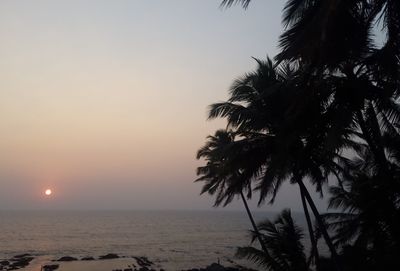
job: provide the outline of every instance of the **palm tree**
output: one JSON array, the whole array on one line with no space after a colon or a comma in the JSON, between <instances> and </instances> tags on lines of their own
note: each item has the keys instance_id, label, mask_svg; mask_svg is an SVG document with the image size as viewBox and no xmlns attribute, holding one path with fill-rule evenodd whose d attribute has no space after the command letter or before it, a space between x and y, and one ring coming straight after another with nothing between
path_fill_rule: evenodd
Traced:
<instances>
[{"instance_id":1,"label":"palm tree","mask_svg":"<svg viewBox=\"0 0 400 271\"><path fill-rule=\"evenodd\" d=\"M304 70L303 85L312 86L312 81L329 82L331 86L327 89L308 87L303 96L313 101L325 108L326 114L317 118L306 119L303 114L297 115L293 123L300 123L316 131L315 142L336 141L349 138L348 129L352 129L357 126L361 135L369 146L384 179L390 178L390 163L386 157L382 145L382 133L388 127L393 130L393 126L397 125L400 118L400 109L398 105L400 90L400 1L385 0L357 1L328 0L320 1L296 0L288 0L284 9L283 21L286 29L281 37L280 44L282 51L277 57L278 63L282 61L301 61ZM382 46L378 46L374 41L374 34L372 30L378 21L382 21L382 28L387 34ZM222 2L222 6L229 6L233 4L242 4L246 9L251 1L245 0L227 0ZM302 111L313 110L304 98L298 100L297 108L303 108ZM330 118L332 124L329 129L321 129ZM335 148L346 145L346 142L336 144ZM330 100L329 105L325 105L327 96ZM378 124L373 126L369 125L374 122ZM376 119L375 112L379 115Z\"/></svg>"},{"instance_id":2,"label":"palm tree","mask_svg":"<svg viewBox=\"0 0 400 271\"><path fill-rule=\"evenodd\" d=\"M201 181L205 183L203 186L201 193L208 193L211 195L216 195L215 206L222 204L225 206L231 202L236 195L240 195L254 231L257 236L258 230L253 217L247 203L246 197L243 192L247 192L247 198L251 198L252 189L251 184L251 173L249 178L245 171L250 168L241 169L246 165L242 161L246 161L246 157L254 160L251 155L256 154L250 150L243 151L244 144L248 144L247 140L242 139L239 143L235 141L235 132L224 130L217 130L213 136L209 136L205 145L197 152L197 159L204 158L206 162L206 166L198 167L197 174L201 176L195 182ZM262 240L259 235L258 238L261 248L268 253Z\"/></svg>"},{"instance_id":3,"label":"palm tree","mask_svg":"<svg viewBox=\"0 0 400 271\"><path fill-rule=\"evenodd\" d=\"M279 63L283 61L301 61L310 75L338 75L336 80L341 80L347 95L358 99L353 100L353 110L358 113L363 110L365 105L362 100L375 100L380 108L399 120L400 111L393 108L388 100L397 100L400 90L400 2L393 0L373 0L369 1L361 0L348 1L340 0L287 0L283 13L283 22L285 29L280 41L281 52L276 58ZM220 5L228 7L234 4L241 4L244 8L248 7L250 0L223 0ZM386 34L381 45L377 44L373 29L380 23L381 31ZM319 93L310 89L306 97L315 98ZM361 103L364 106L354 106ZM372 147L374 142L368 142ZM363 121L358 117L358 121Z\"/></svg>"},{"instance_id":4,"label":"palm tree","mask_svg":"<svg viewBox=\"0 0 400 271\"><path fill-rule=\"evenodd\" d=\"M373 0L369 1L359 0L352 1L336 0L319 0L315 1L301 0L288 0L285 5L283 19L286 30L281 36L280 45L282 51L278 56L279 60L288 59L301 59L309 63L313 63L314 67L319 69L327 67L336 69L340 69L342 64L350 62L359 64L372 55L379 54L382 58L380 62L388 67L394 64L398 70L399 64L393 56L399 56L400 50L398 45L400 40L400 2L391 0ZM379 21L382 21L382 31L388 33L381 49L374 44L374 34L372 30Z\"/></svg>"},{"instance_id":5,"label":"palm tree","mask_svg":"<svg viewBox=\"0 0 400 271\"><path fill-rule=\"evenodd\" d=\"M246 258L269 270L276 271L303 271L310 270L307 264L307 260L304 251L304 247L302 243L303 235L301 228L297 226L292 217L289 209L284 209L277 217L274 221L266 220L262 222L258 225L262 238L267 246L268 254L258 249L251 246L243 247L239 247L237 251L237 256L241 258ZM255 233L251 231L252 237L252 241L254 241L256 237Z\"/></svg>"},{"instance_id":6,"label":"palm tree","mask_svg":"<svg viewBox=\"0 0 400 271\"><path fill-rule=\"evenodd\" d=\"M345 181L343 186L337 186L330 189L331 196L330 205L331 208L340 208L341 212L339 211L328 213L323 215L327 225L334 233L333 239L336 245L340 250L343 263L351 270L357 269L364 270L391 270L390 266L396 266L399 255L399 246L394 235L391 223L387 219L386 215L390 213L399 218L398 210L393 214L393 207L385 196L388 196L386 189L376 185L376 180L371 179L366 176L361 174L357 180ZM385 209L389 206L390 210Z\"/></svg>"},{"instance_id":7,"label":"palm tree","mask_svg":"<svg viewBox=\"0 0 400 271\"><path fill-rule=\"evenodd\" d=\"M386 170L382 171L381 166L373 154L368 144L360 142L355 157L340 160L343 170L339 176L341 181L338 185L330 188L330 207L338 211L322 215L328 227L335 231L334 238L335 244L343 250L345 254L349 252L362 251L363 261L373 267L385 269L384 266L390 266L399 255L400 247L400 237L399 233L400 223L400 157L399 153L400 147L400 136L398 128L393 127L381 136L382 140L379 144L383 147L386 161L388 161L390 176L386 176ZM373 123L368 122L368 130L373 131L378 122ZM373 116L374 112L369 112L369 118L377 120Z\"/></svg>"},{"instance_id":8,"label":"palm tree","mask_svg":"<svg viewBox=\"0 0 400 271\"><path fill-rule=\"evenodd\" d=\"M336 165L331 160L339 147L335 144L329 149L321 147L321 138L315 137L316 133L304 130L304 121L321 116L320 109L317 105L313 110L304 112L302 109L308 105L296 103L303 94L303 89L299 85L302 75L300 66L292 65L284 65L276 66L270 59L266 61L256 60L258 64L257 70L238 79L234 82L230 90L230 98L225 102L213 104L209 113L210 118L223 117L227 119L229 127L236 130L238 134L256 134L261 140L257 148L266 150L261 154L266 158L257 160L262 163L251 165L259 168L261 173L252 179L258 183L255 189L260 191L260 204L264 202L267 196L271 196L272 203L282 183L287 180L299 185L302 199L306 199L318 221L322 226L322 220L312 199L303 182L303 178L308 177L317 185L317 189L321 191L322 184L327 181L329 173ZM325 230L324 237L335 258L336 253L327 232ZM313 234L310 218L307 216L311 239L314 247L316 245L312 238ZM266 145L262 143L263 137L274 143ZM347 140L335 140L342 144ZM308 210L304 204L305 213L308 214ZM323 125L331 127L331 122ZM299 115L303 116L303 120L299 119ZM312 251L317 252L316 248Z\"/></svg>"},{"instance_id":9,"label":"palm tree","mask_svg":"<svg viewBox=\"0 0 400 271\"><path fill-rule=\"evenodd\" d=\"M350 168L341 166L337 163L343 160L338 156L342 151L368 149L365 159L359 163L366 169L372 164L367 161L373 161L374 174L363 177L375 180L373 184L381 189L397 191L391 194L391 204L386 200L363 189L361 193L370 196L372 200L389 208L390 212L382 210L383 219L391 227L392 239L399 241L400 218L397 214L400 200L398 196L400 179L398 172L398 163L392 160L399 153L383 144L389 142L399 147L399 132L400 109L399 105L400 83L400 2L393 0L350 1L340 0L288 0L285 7L283 19L285 28L280 40L281 51L276 58L278 64L287 61L292 65L301 65L301 70L291 91L292 101L284 105L283 116L289 119L279 126L283 129L273 131L284 142L283 146L300 146L300 151L292 152L298 160L308 156L314 166L304 164L293 167L291 172L297 172L297 180L301 180L306 175L320 176L318 168L322 168L340 178L341 172ZM379 21L387 35L381 47L375 43L372 30ZM240 4L247 8L250 0L223 0L222 5ZM317 189L326 175L316 179ZM352 175L348 182L356 182L358 175ZM304 144L293 144L297 138ZM270 113L262 112L259 118ZM301 182L297 181L299 187L303 186ZM305 197L309 191L303 190Z\"/></svg>"},{"instance_id":10,"label":"palm tree","mask_svg":"<svg viewBox=\"0 0 400 271\"><path fill-rule=\"evenodd\" d=\"M379 55L379 59L375 59L380 66L393 75L392 79L400 79L397 73L399 67L400 43L400 2L395 0L373 0L369 1L361 0L348 1L344 0L287 0L283 12L283 22L285 30L280 39L281 52L277 57L278 61L287 60L296 60L301 59L305 62L312 63L314 67L327 67L339 68L342 63L355 62L360 64L359 60L366 60L370 55L374 58ZM382 46L378 48L373 44L374 34L372 30L380 20L382 24L382 31L387 34ZM234 4L240 4L246 9L252 0L222 0L221 6L228 7Z\"/></svg>"}]
</instances>

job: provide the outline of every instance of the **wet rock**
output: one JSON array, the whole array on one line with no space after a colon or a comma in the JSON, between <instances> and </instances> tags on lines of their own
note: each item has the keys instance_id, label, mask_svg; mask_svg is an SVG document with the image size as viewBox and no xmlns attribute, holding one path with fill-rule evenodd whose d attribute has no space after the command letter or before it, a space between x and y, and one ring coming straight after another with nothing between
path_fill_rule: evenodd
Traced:
<instances>
[{"instance_id":1,"label":"wet rock","mask_svg":"<svg viewBox=\"0 0 400 271\"><path fill-rule=\"evenodd\" d=\"M59 265L57 264L53 264L51 265L46 265L42 266L42 271L51 271L55 270L59 268Z\"/></svg>"},{"instance_id":2,"label":"wet rock","mask_svg":"<svg viewBox=\"0 0 400 271\"><path fill-rule=\"evenodd\" d=\"M74 257L68 256L64 256L60 258L56 261L62 262L65 261L77 261L78 259Z\"/></svg>"},{"instance_id":3,"label":"wet rock","mask_svg":"<svg viewBox=\"0 0 400 271\"><path fill-rule=\"evenodd\" d=\"M111 253L105 255L103 255L98 258L100 259L113 259L120 258L119 255Z\"/></svg>"},{"instance_id":4,"label":"wet rock","mask_svg":"<svg viewBox=\"0 0 400 271\"><path fill-rule=\"evenodd\" d=\"M10 261L14 261L8 266L13 269L17 269L22 268L28 266L33 259L35 258L28 255L30 254L25 254L23 255L16 255L21 257L15 257Z\"/></svg>"},{"instance_id":5,"label":"wet rock","mask_svg":"<svg viewBox=\"0 0 400 271\"><path fill-rule=\"evenodd\" d=\"M152 263L147 257L133 257L136 261L139 266L142 267L149 267L153 265L153 261Z\"/></svg>"},{"instance_id":6,"label":"wet rock","mask_svg":"<svg viewBox=\"0 0 400 271\"><path fill-rule=\"evenodd\" d=\"M95 260L94 257L92 257L88 256L90 257L84 257L80 259L83 261L90 261Z\"/></svg>"},{"instance_id":7,"label":"wet rock","mask_svg":"<svg viewBox=\"0 0 400 271\"><path fill-rule=\"evenodd\" d=\"M20 254L22 255L17 255L10 259L0 261L0 270L16 270L28 266L29 264L34 258L32 257L28 254Z\"/></svg>"},{"instance_id":8,"label":"wet rock","mask_svg":"<svg viewBox=\"0 0 400 271\"><path fill-rule=\"evenodd\" d=\"M213 263L205 269L208 271L225 271L225 269L222 265L215 263Z\"/></svg>"},{"instance_id":9,"label":"wet rock","mask_svg":"<svg viewBox=\"0 0 400 271\"><path fill-rule=\"evenodd\" d=\"M16 255L12 258L18 259L22 258L31 257L31 255L29 254L18 254L20 255Z\"/></svg>"},{"instance_id":10,"label":"wet rock","mask_svg":"<svg viewBox=\"0 0 400 271\"><path fill-rule=\"evenodd\" d=\"M208 266L205 268L201 268L199 269L195 268L187 270L182 270L185 271L253 271L255 270L245 268L243 267L225 267L217 263L212 263L212 264Z\"/></svg>"}]
</instances>

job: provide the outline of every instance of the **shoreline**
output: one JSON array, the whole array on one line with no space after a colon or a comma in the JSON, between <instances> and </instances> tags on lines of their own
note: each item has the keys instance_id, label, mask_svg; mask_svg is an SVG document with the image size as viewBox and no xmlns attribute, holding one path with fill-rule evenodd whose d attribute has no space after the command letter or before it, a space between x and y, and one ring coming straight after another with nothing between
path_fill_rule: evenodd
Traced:
<instances>
[{"instance_id":1,"label":"shoreline","mask_svg":"<svg viewBox=\"0 0 400 271\"><path fill-rule=\"evenodd\" d=\"M91 256L81 257L63 256L59 258L55 258L49 255L43 255L37 256L29 254L22 254L16 255L8 259L0 259L0 270L5 271L11 271L15 270L22 271L74 271L78 270L89 271L173 271L177 270L186 271L254 271L254 269L244 267L227 258L220 261L218 258L218 263L212 262L205 266L194 266L187 268L173 268L174 262L162 262L152 261L144 256L122 256L112 253L107 254L95 257Z\"/></svg>"}]
</instances>

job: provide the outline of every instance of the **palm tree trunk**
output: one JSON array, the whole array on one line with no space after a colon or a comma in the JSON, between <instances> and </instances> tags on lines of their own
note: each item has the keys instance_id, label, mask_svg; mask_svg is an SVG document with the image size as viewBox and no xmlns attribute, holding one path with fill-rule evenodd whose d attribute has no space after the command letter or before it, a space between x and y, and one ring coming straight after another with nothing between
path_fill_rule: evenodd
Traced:
<instances>
[{"instance_id":1,"label":"palm tree trunk","mask_svg":"<svg viewBox=\"0 0 400 271\"><path fill-rule=\"evenodd\" d=\"M307 201L310 206L315 218L316 218L318 224L321 231L323 237L331 253L332 260L336 266L336 269L340 271L343 270L343 269L339 261L338 255L331 239L329 235L321 217L309 193L302 180L300 179L296 181L299 185Z\"/></svg>"},{"instance_id":2,"label":"palm tree trunk","mask_svg":"<svg viewBox=\"0 0 400 271\"><path fill-rule=\"evenodd\" d=\"M243 193L243 191L240 191L240 194L244 205L247 213L252 225L254 231L256 235L262 249L266 254L269 254L267 249L262 239L252 215L247 203L246 199Z\"/></svg>"},{"instance_id":3,"label":"palm tree trunk","mask_svg":"<svg viewBox=\"0 0 400 271\"><path fill-rule=\"evenodd\" d=\"M358 110L356 113L357 120L365 140L370 148L373 154L375 159L382 169L384 169L386 173L388 169L387 167L387 163L386 156L385 157L384 149L379 149L379 148L372 137L368 131L365 121L365 120L361 111L362 110Z\"/></svg>"},{"instance_id":4,"label":"palm tree trunk","mask_svg":"<svg viewBox=\"0 0 400 271\"><path fill-rule=\"evenodd\" d=\"M313 256L314 257L316 269L318 271L320 270L319 259L319 254L316 240L314 235L312 223L308 209L304 193L302 189L300 189L300 193L303 207L306 219L309 232L310 239L312 247L311 252L310 258L311 260Z\"/></svg>"}]
</instances>

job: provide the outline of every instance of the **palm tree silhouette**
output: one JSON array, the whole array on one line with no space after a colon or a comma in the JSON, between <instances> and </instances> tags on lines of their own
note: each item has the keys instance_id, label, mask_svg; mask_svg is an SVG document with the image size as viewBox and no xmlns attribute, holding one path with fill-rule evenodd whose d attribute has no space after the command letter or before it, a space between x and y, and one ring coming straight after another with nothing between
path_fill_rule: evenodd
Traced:
<instances>
[{"instance_id":1,"label":"palm tree silhouette","mask_svg":"<svg viewBox=\"0 0 400 271\"><path fill-rule=\"evenodd\" d=\"M357 264L361 263L377 269L388 269L398 257L399 243L400 211L398 207L400 196L400 192L398 180L400 179L400 138L399 129L393 126L382 135L380 144L384 150L385 158L388 162L389 177L381 174L387 174L386 170L382 171L381 166L367 143L359 142L356 152L357 156L350 159L342 158L341 163L342 170L339 177L341 181L337 185L330 188L331 199L329 207L338 211L324 214L323 217L328 227L334 231L334 243L347 253L355 250L363 252L362 257ZM372 131L379 122L368 122L368 130ZM369 117L377 121L376 116L373 118L373 112L369 112Z\"/></svg>"},{"instance_id":2,"label":"palm tree silhouette","mask_svg":"<svg viewBox=\"0 0 400 271\"><path fill-rule=\"evenodd\" d=\"M256 59L258 66L257 70L238 79L231 85L229 101L211 104L209 118L223 117L227 119L229 128L234 129L236 134L243 139L235 143L236 151L231 153L233 161L240 161L240 164L231 164L231 168L240 169L241 175L246 176L246 182L241 184L239 179L239 185L245 185L251 181L256 183L255 189L260 192L259 204L263 203L269 195L273 202L282 183L287 180L299 185L303 206L306 216L314 254L318 259L318 252L314 238L311 219L308 214L307 201L322 230L325 240L335 258L336 252L328 234L324 229L323 221L303 181L305 177L310 178L320 191L323 183L327 181L328 172L334 164L329 159L333 154L317 149L318 153L305 143L302 126L297 124L298 130L293 130L293 104L297 102L299 74L301 76L299 66L283 65L277 66L269 59L262 61ZM307 140L313 144L318 144L318 140Z\"/></svg>"},{"instance_id":3,"label":"palm tree silhouette","mask_svg":"<svg viewBox=\"0 0 400 271\"><path fill-rule=\"evenodd\" d=\"M246 258L269 270L276 271L305 271L310 270L308 266L302 242L303 236L302 229L296 225L292 217L289 209L284 209L277 217L274 221L266 220L258 224L258 227L263 240L267 245L268 255L263 251L251 246L243 247L239 247L236 254L241 258ZM252 242L256 238L254 232L251 232L252 236Z\"/></svg>"},{"instance_id":4,"label":"palm tree silhouette","mask_svg":"<svg viewBox=\"0 0 400 271\"><path fill-rule=\"evenodd\" d=\"M235 140L235 132L224 130L217 130L213 136L208 136L208 140L205 145L198 151L197 156L198 159L204 158L206 162L206 166L198 167L196 174L202 176L195 180L205 182L202 189L201 194L206 193L216 196L214 205L218 206L222 204L225 206L231 202L236 195L240 195L241 198L255 233L259 233L253 217L247 203L246 197L243 192L247 192L247 197L251 198L251 182L241 170L242 165L238 164L237 153L242 150L243 142L239 143L241 145L238 149L238 144ZM268 253L260 236L258 239L263 250Z\"/></svg>"},{"instance_id":5,"label":"palm tree silhouette","mask_svg":"<svg viewBox=\"0 0 400 271\"><path fill-rule=\"evenodd\" d=\"M226 117L230 126L241 133L250 131L275 136L277 148L269 148L265 160L268 164L263 166L256 188L261 192L260 203L269 195L273 200L281 183L288 179L299 185L304 209L307 216L306 199L316 217L319 227L324 231L324 225L303 182L304 178L308 177L320 192L329 175L335 175L340 185L331 191L339 203L346 202L337 195L353 196L361 200L366 196L382 208L379 217L390 230L391 239L397 243L396 250L400 250L399 181L399 162L393 158L398 157L400 117L399 99L400 89L400 2L391 0L354 1L332 0L287 0L284 10L283 21L285 29L279 41L281 51L276 57L277 62L269 66L260 64L256 73L249 74L236 82L236 87L231 89L231 98L226 103L214 104L209 117ZM381 45L376 44L372 30L379 20L386 35ZM251 0L223 0L221 6L229 6L240 3L246 9ZM340 154L344 151L357 152L361 160L343 158ZM350 237L344 233L352 230L351 225L342 226L343 242ZM336 259L336 252L326 235L326 241L332 252L332 256ZM379 191L384 189L388 199L370 191ZM346 195L343 184L352 187ZM379 190L367 190L371 185ZM350 164L358 164L355 170ZM370 214L379 215L368 209ZM357 206L361 211L365 207ZM349 213L342 216L349 218ZM363 175L362 170L369 173Z\"/></svg>"},{"instance_id":6,"label":"palm tree silhouette","mask_svg":"<svg viewBox=\"0 0 400 271\"><path fill-rule=\"evenodd\" d=\"M314 1L304 0L287 0L283 12L283 23L285 30L281 36L280 41L281 52L277 57L277 61L288 60L301 60L306 63L312 63L313 67L319 69L328 67L339 68L341 64L351 62L360 64L360 60L370 61L373 59L394 79L399 80L399 75L394 72L399 70L400 40L400 1L386 0L373 0L369 1L359 0L352 1L336 0L318 0ZM381 31L387 34L383 41L383 46L377 47L373 44L374 34L371 30L379 21L383 22ZM222 0L221 7L229 7L236 3L247 9L252 0Z\"/></svg>"}]
</instances>

